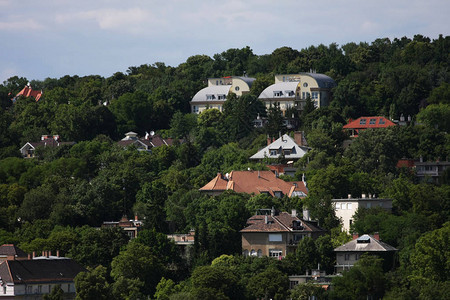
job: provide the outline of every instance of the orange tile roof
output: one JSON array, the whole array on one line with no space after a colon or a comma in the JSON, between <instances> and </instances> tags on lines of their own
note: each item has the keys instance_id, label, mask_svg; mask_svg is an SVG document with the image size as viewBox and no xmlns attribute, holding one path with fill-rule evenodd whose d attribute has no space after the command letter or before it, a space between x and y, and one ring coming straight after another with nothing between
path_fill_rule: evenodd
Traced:
<instances>
[{"instance_id":1,"label":"orange tile roof","mask_svg":"<svg viewBox=\"0 0 450 300\"><path fill-rule=\"evenodd\" d=\"M33 97L36 99L36 103L40 99L42 95L42 91L33 90L31 87L32 86L26 86L15 96L17 97L21 96L28 97Z\"/></svg>"},{"instance_id":2,"label":"orange tile roof","mask_svg":"<svg viewBox=\"0 0 450 300\"><path fill-rule=\"evenodd\" d=\"M241 232L288 232L297 231L316 232L320 232L325 231L316 225L311 224L314 222L306 221L290 214L286 212L282 212L274 216L268 215L255 215L247 220L247 227L241 230ZM295 229L293 226L293 220L301 223L301 227ZM266 224L266 217L268 222Z\"/></svg>"},{"instance_id":3,"label":"orange tile roof","mask_svg":"<svg viewBox=\"0 0 450 300\"><path fill-rule=\"evenodd\" d=\"M223 176L219 173L214 179L200 189L200 191L214 191L219 192L227 190L232 190L239 193L258 194L266 192L275 197L275 192L279 192L290 197L294 191L302 191L306 196L307 190L303 182L287 182L279 178L271 171L233 171L227 176Z\"/></svg>"},{"instance_id":4,"label":"orange tile roof","mask_svg":"<svg viewBox=\"0 0 450 300\"><path fill-rule=\"evenodd\" d=\"M345 129L359 129L378 128L383 128L393 126L396 124L386 118L381 116L372 116L370 117L361 117L355 120L351 121L347 124L342 127Z\"/></svg>"}]
</instances>

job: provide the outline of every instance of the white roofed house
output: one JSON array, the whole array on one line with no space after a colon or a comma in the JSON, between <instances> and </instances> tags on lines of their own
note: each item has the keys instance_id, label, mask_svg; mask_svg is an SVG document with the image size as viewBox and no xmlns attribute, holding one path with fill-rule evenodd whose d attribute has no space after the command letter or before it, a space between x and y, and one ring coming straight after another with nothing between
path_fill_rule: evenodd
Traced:
<instances>
[{"instance_id":1,"label":"white roofed house","mask_svg":"<svg viewBox=\"0 0 450 300\"><path fill-rule=\"evenodd\" d=\"M213 108L223 111L223 104L225 103L227 96L230 92L240 96L250 91L250 88L255 78L248 77L228 76L230 77L214 78L208 78L208 86L202 89L196 93L190 102L192 113L201 113L203 110Z\"/></svg>"},{"instance_id":2,"label":"white roofed house","mask_svg":"<svg viewBox=\"0 0 450 300\"><path fill-rule=\"evenodd\" d=\"M272 159L277 159L283 156L286 161L295 161L301 158L308 152L309 148L304 145L305 143L302 132L294 132L294 138L291 138L289 135L285 134L276 140L270 143L270 140L268 140L268 145L249 158L255 160L263 160L267 158Z\"/></svg>"},{"instance_id":3,"label":"white roofed house","mask_svg":"<svg viewBox=\"0 0 450 300\"><path fill-rule=\"evenodd\" d=\"M294 108L297 110L302 110L306 103L306 99L310 98L313 102L316 108L329 105L331 98L331 89L336 86L335 81L327 75L315 73L300 73L298 74L281 74L275 76L275 83L266 88L258 97L263 102L267 109L272 105L278 104L285 117L288 109Z\"/></svg>"}]
</instances>

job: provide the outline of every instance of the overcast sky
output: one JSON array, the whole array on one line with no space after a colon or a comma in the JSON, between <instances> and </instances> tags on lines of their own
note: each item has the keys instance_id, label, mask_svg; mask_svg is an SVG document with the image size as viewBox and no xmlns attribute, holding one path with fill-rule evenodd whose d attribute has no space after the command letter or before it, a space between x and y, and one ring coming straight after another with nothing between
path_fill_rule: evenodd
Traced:
<instances>
[{"instance_id":1,"label":"overcast sky","mask_svg":"<svg viewBox=\"0 0 450 300\"><path fill-rule=\"evenodd\" d=\"M59 78L65 75L77 75L82 76L96 74L107 77L118 71L125 72L131 66L161 62L176 67L190 56L198 54L214 55L228 49L249 46L256 55L269 54L277 48L286 46L299 50L314 45L336 43L340 45L350 42L371 42L378 38L400 38L404 36L411 38L417 33L436 39L440 34L449 35L450 23L450 0L314 0L224 0L220 1L186 0L0 0L0 83L14 75L31 79Z\"/></svg>"}]
</instances>

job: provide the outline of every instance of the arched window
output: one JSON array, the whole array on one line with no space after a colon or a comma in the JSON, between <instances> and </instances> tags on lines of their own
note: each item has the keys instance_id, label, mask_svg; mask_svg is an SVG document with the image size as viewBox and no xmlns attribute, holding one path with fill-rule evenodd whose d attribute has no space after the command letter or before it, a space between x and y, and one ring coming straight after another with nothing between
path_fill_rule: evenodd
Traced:
<instances>
[{"instance_id":1,"label":"arched window","mask_svg":"<svg viewBox=\"0 0 450 300\"><path fill-rule=\"evenodd\" d=\"M257 257L262 257L262 250L260 249L258 249L257 253Z\"/></svg>"},{"instance_id":2,"label":"arched window","mask_svg":"<svg viewBox=\"0 0 450 300\"><path fill-rule=\"evenodd\" d=\"M249 255L249 251L248 250L244 250L243 252L243 256L246 257Z\"/></svg>"},{"instance_id":3,"label":"arched window","mask_svg":"<svg viewBox=\"0 0 450 300\"><path fill-rule=\"evenodd\" d=\"M255 250L253 249L252 248L250 255L252 256L256 256L257 254Z\"/></svg>"}]
</instances>

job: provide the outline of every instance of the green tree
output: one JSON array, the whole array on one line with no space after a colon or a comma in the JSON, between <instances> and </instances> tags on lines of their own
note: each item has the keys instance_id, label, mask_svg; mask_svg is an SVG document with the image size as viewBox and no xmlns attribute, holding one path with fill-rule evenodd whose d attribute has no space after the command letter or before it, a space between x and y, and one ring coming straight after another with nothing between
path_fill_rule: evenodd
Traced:
<instances>
[{"instance_id":1,"label":"green tree","mask_svg":"<svg viewBox=\"0 0 450 300\"><path fill-rule=\"evenodd\" d=\"M243 297L242 289L239 285L237 276L228 269L223 267L215 266L199 266L193 272L191 278L191 294L194 299L206 299L204 300L213 299L242 299Z\"/></svg>"},{"instance_id":2,"label":"green tree","mask_svg":"<svg viewBox=\"0 0 450 300\"><path fill-rule=\"evenodd\" d=\"M62 290L60 285L54 285L50 293L43 296L43 300L63 300L64 298L64 291Z\"/></svg>"},{"instance_id":3,"label":"green tree","mask_svg":"<svg viewBox=\"0 0 450 300\"><path fill-rule=\"evenodd\" d=\"M80 272L75 278L75 287L77 292L76 299L79 300L110 299L110 286L107 280L107 268L100 265L95 268L96 269L91 269L86 272Z\"/></svg>"},{"instance_id":4,"label":"green tree","mask_svg":"<svg viewBox=\"0 0 450 300\"><path fill-rule=\"evenodd\" d=\"M289 298L293 300L308 300L312 298L313 297L318 300L323 300L328 299L326 290L320 285L319 285L312 283L303 283L305 284L300 284L296 285L293 289L290 290Z\"/></svg>"},{"instance_id":5,"label":"green tree","mask_svg":"<svg viewBox=\"0 0 450 300\"><path fill-rule=\"evenodd\" d=\"M286 299L288 293L289 281L288 276L280 271L274 268L267 268L267 269L253 276L249 281L247 285L247 289L253 297L266 300L271 299L279 300Z\"/></svg>"}]
</instances>

